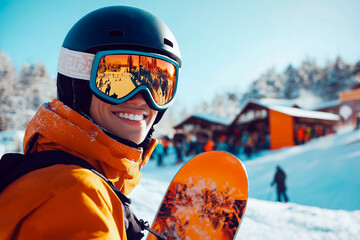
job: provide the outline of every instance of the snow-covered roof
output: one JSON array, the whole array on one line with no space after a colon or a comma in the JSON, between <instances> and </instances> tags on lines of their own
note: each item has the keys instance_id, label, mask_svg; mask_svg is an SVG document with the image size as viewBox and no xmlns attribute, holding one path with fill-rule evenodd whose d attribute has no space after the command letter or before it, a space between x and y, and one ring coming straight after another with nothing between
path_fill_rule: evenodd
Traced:
<instances>
[{"instance_id":1,"label":"snow-covered roof","mask_svg":"<svg viewBox=\"0 0 360 240\"><path fill-rule=\"evenodd\" d=\"M266 107L274 105L278 106L291 107L295 106L296 104L297 103L293 100L285 99L279 99L267 98L264 98L260 99L253 99L249 101L259 105Z\"/></svg>"},{"instance_id":2,"label":"snow-covered roof","mask_svg":"<svg viewBox=\"0 0 360 240\"><path fill-rule=\"evenodd\" d=\"M299 117L317 119L336 121L340 120L340 117L336 114L324 112L309 110L307 110L299 108L295 108L296 104L295 102L291 100L281 99L275 99L266 98L262 99L252 99L247 102L242 109L244 109L249 103L253 103L260 106L289 115L295 117ZM332 106L336 105L337 101L338 100L329 102L327 106ZM321 107L317 107L318 110ZM322 106L326 106L325 104Z\"/></svg>"},{"instance_id":3,"label":"snow-covered roof","mask_svg":"<svg viewBox=\"0 0 360 240\"><path fill-rule=\"evenodd\" d=\"M222 124L227 126L231 124L232 120L231 120L227 118L212 114L204 113L197 113L199 114L194 114L190 117L195 117L201 119L211 122Z\"/></svg>"},{"instance_id":4,"label":"snow-covered roof","mask_svg":"<svg viewBox=\"0 0 360 240\"><path fill-rule=\"evenodd\" d=\"M330 107L336 106L340 104L340 100L334 100L332 101L324 102L312 108L312 110L316 110Z\"/></svg>"},{"instance_id":5,"label":"snow-covered roof","mask_svg":"<svg viewBox=\"0 0 360 240\"><path fill-rule=\"evenodd\" d=\"M274 106L272 105L281 106L292 107L296 106L296 104L293 100L281 99L267 98L263 98L261 99L249 99L245 102L241 104L240 111L240 113L251 103L261 106L266 107L264 108L269 108L269 106Z\"/></svg>"},{"instance_id":6,"label":"snow-covered roof","mask_svg":"<svg viewBox=\"0 0 360 240\"><path fill-rule=\"evenodd\" d=\"M271 105L273 106L268 106L269 109L283 113L291 116L298 117L308 118L317 119L327 120L336 121L340 120L340 117L336 114L324 112L317 111L313 111L296 108L279 106Z\"/></svg>"}]
</instances>

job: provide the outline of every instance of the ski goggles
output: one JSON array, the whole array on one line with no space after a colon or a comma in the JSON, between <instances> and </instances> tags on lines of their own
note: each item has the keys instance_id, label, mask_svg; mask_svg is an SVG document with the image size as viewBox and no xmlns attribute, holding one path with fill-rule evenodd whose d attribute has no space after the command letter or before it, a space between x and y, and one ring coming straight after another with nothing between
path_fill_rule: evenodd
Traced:
<instances>
[{"instance_id":1,"label":"ski goggles","mask_svg":"<svg viewBox=\"0 0 360 240\"><path fill-rule=\"evenodd\" d=\"M119 104L126 101L141 91L146 92L145 98L151 107L157 110L164 110L173 102L177 87L179 75L179 66L177 62L162 55L144 52L125 50L115 50L101 51L95 54L73 51L62 47L60 54L58 66L58 72L64 75L71 77L90 81L90 88L95 95L106 102L113 104Z\"/></svg>"}]
</instances>

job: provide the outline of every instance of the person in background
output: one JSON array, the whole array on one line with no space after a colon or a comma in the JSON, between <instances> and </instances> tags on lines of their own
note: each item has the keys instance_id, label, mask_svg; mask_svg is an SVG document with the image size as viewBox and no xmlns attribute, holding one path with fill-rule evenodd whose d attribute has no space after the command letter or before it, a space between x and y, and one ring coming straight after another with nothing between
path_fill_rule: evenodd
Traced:
<instances>
[{"instance_id":1,"label":"person in background","mask_svg":"<svg viewBox=\"0 0 360 240\"><path fill-rule=\"evenodd\" d=\"M218 143L216 145L216 149L219 150L225 151L229 151L229 146L227 142L227 138L226 135L221 135L218 140Z\"/></svg>"},{"instance_id":2,"label":"person in background","mask_svg":"<svg viewBox=\"0 0 360 240\"><path fill-rule=\"evenodd\" d=\"M306 143L310 141L312 136L312 128L310 126L306 126L305 130L305 134L304 141Z\"/></svg>"},{"instance_id":3,"label":"person in background","mask_svg":"<svg viewBox=\"0 0 360 240\"><path fill-rule=\"evenodd\" d=\"M164 148L164 156L167 156L168 155L169 143L169 139L170 141L169 137L165 136L162 140L162 144Z\"/></svg>"},{"instance_id":4,"label":"person in background","mask_svg":"<svg viewBox=\"0 0 360 240\"><path fill-rule=\"evenodd\" d=\"M245 145L244 146L244 153L246 154L247 158L251 158L251 156L253 152L253 145L254 143L252 135L248 133L245 133L245 135L243 137Z\"/></svg>"},{"instance_id":5,"label":"person in background","mask_svg":"<svg viewBox=\"0 0 360 240\"><path fill-rule=\"evenodd\" d=\"M180 133L181 134L175 134L173 140L173 144L175 148L176 154L176 164L180 164L184 162L185 144L186 138L185 140L185 135Z\"/></svg>"},{"instance_id":6,"label":"person in background","mask_svg":"<svg viewBox=\"0 0 360 240\"><path fill-rule=\"evenodd\" d=\"M204 148L204 152L213 151L214 149L215 144L211 137L209 136L206 137L206 142Z\"/></svg>"},{"instance_id":7,"label":"person in background","mask_svg":"<svg viewBox=\"0 0 360 240\"><path fill-rule=\"evenodd\" d=\"M276 172L274 176L274 178L271 184L272 187L275 183L276 184L277 198L278 201L281 202L281 198L283 197L285 202L288 202L289 200L289 199L286 193L286 184L285 186L286 175L282 168L278 165L276 167Z\"/></svg>"},{"instance_id":8,"label":"person in background","mask_svg":"<svg viewBox=\"0 0 360 240\"><path fill-rule=\"evenodd\" d=\"M297 129L296 134L297 138L297 142L300 146L300 144L304 144L305 142L305 128L304 126L301 126Z\"/></svg>"},{"instance_id":9,"label":"person in background","mask_svg":"<svg viewBox=\"0 0 360 240\"><path fill-rule=\"evenodd\" d=\"M155 149L154 151L154 155L157 157L157 166L161 167L162 165L163 167L164 152L164 148L162 142L162 140L159 140L158 144Z\"/></svg>"}]
</instances>

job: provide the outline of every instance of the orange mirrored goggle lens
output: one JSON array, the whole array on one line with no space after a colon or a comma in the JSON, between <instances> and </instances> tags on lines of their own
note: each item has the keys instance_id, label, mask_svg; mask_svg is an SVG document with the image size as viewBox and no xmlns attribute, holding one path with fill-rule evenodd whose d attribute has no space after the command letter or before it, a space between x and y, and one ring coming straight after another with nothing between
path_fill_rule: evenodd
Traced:
<instances>
[{"instance_id":1,"label":"orange mirrored goggle lens","mask_svg":"<svg viewBox=\"0 0 360 240\"><path fill-rule=\"evenodd\" d=\"M125 97L134 90L141 86L148 89L154 102L160 106L169 103L173 97L175 91L177 78L177 68L171 63L161 59L153 57L131 54L115 54L113 55L106 55L101 58L98 67L96 75L96 87L104 94L114 99L120 99Z\"/></svg>"}]
</instances>

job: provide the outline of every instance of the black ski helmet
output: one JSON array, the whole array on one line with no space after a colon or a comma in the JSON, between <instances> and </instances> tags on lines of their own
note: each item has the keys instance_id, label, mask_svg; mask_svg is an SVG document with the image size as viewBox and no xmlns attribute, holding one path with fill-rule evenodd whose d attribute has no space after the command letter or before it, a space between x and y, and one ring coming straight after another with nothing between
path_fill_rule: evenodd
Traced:
<instances>
[{"instance_id":1,"label":"black ski helmet","mask_svg":"<svg viewBox=\"0 0 360 240\"><path fill-rule=\"evenodd\" d=\"M121 49L141 51L162 54L176 61L181 67L181 57L179 48L175 37L165 23L152 14L144 10L127 6L109 6L90 12L78 21L70 30L65 38L62 46L71 50L95 54L99 51ZM57 81L58 99L78 112L88 116L92 94L88 81L72 78L58 72ZM158 123L166 110L159 111L154 124Z\"/></svg>"}]
</instances>

